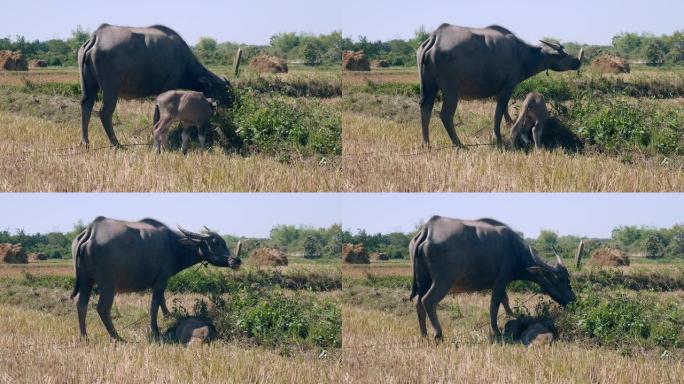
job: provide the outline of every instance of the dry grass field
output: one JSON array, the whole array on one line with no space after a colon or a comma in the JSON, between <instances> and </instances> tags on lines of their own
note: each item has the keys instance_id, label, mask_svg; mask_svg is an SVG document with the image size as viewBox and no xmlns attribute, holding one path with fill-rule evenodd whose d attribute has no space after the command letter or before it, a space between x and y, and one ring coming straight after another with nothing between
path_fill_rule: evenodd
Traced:
<instances>
[{"instance_id":1,"label":"dry grass field","mask_svg":"<svg viewBox=\"0 0 684 384\"><path fill-rule=\"evenodd\" d=\"M664 155L649 153L641 149L619 150L609 153L590 147L579 153L570 153L560 149L527 152L491 147L491 127L495 102L490 100L459 102L456 118L457 132L463 143L470 146L465 150L453 149L439 118L440 103L436 102L430 126L432 149L421 148L418 96L418 76L415 68L375 70L365 74L343 73L343 189L349 191L410 192L452 191L503 192L534 191L541 192L678 191L684 188L684 160L680 154ZM681 133L683 117L684 99L678 96L666 98L633 97L609 94L606 99L632 110L642 111L647 129L660 130L651 121ZM684 83L684 75L680 72L635 71L635 73L611 80L616 84L634 83L643 90L666 93L673 89L679 91ZM592 84L606 84L597 77L575 79L575 74L553 74L551 85L578 82L580 87L591 89ZM555 107L566 111L577 101L561 101L555 106L547 94L547 101L552 116L556 115ZM681 134L663 140L664 145L681 143ZM514 119L520 106L519 100L512 104L511 113ZM502 132L506 141L508 127L503 123ZM571 125L584 123L568 119ZM611 120L610 124L622 124Z\"/></svg>"},{"instance_id":2,"label":"dry grass field","mask_svg":"<svg viewBox=\"0 0 684 384\"><path fill-rule=\"evenodd\" d=\"M187 157L176 150L158 155L150 148L153 101L119 101L114 119L115 131L121 143L131 145L124 151L117 151L107 148L109 144L97 115L100 106L97 102L90 124L91 149L87 151L80 146L80 108L78 96L78 74L76 68L33 70L23 74L0 72L0 133L3 137L0 148L0 191L42 191L46 192L91 191L165 192L182 191L248 192L257 191L338 191L341 180L341 166L336 155L324 159L314 156L279 156L257 153L245 155L227 152L215 147L207 152L192 148ZM303 81L334 82L335 75L327 72L295 72L279 77L279 81ZM339 98L323 99L322 103L334 106L339 103Z\"/></svg>"},{"instance_id":3,"label":"dry grass field","mask_svg":"<svg viewBox=\"0 0 684 384\"><path fill-rule=\"evenodd\" d=\"M260 346L246 339L217 340L209 344L185 347L175 344L149 342L149 319L148 312L150 293L117 295L112 313L115 326L126 342L111 342L95 310L97 297L92 298L87 319L90 341L85 343L79 339L74 303L69 298L69 291L62 288L23 284L9 284L16 275L7 271L15 268L2 265L0 269L0 315L3 319L0 329L0 383L169 383L173 382L220 383L338 383L341 379L341 351L337 348L330 348L323 354L315 349ZM62 275L66 262L56 263L34 263L25 268L35 276L44 275L46 269L52 270L55 276ZM167 293L168 306L180 305L191 309L195 300L203 295L190 293ZM285 294L294 297L301 295L322 300L338 300L340 290L315 293L292 291ZM163 332L172 322L160 316L160 326Z\"/></svg>"},{"instance_id":4,"label":"dry grass field","mask_svg":"<svg viewBox=\"0 0 684 384\"><path fill-rule=\"evenodd\" d=\"M409 294L408 287L397 288L386 285L398 277L408 277L412 273L407 262L403 267L392 263L386 266L381 262L366 266L343 266L345 280L343 300L343 383L620 383L678 383L684 375L684 355L682 349L642 349L626 346L618 348L567 335L561 327L560 341L551 345L526 348L521 344L501 343L491 344L488 323L489 293L448 295L440 304L439 316L445 333L445 341L437 346L431 338L422 339L419 334L414 304L406 300ZM616 287L604 291L652 301L669 300L680 304L684 298L684 292L630 292ZM512 305L533 310L543 296L520 292L509 292ZM668 266L647 266L649 270L659 269L667 274ZM503 328L506 318L501 310L498 327Z\"/></svg>"}]
</instances>

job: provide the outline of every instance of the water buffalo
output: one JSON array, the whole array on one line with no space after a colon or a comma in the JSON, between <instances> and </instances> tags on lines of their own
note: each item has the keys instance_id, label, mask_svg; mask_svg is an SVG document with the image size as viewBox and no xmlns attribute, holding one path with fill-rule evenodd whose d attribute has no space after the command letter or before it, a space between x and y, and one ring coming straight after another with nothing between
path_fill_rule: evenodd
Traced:
<instances>
[{"instance_id":1,"label":"water buffalo","mask_svg":"<svg viewBox=\"0 0 684 384\"><path fill-rule=\"evenodd\" d=\"M559 304L566 305L575 299L570 283L568 271L557 256L557 266L550 266L536 256L530 247L526 246L524 240L510 228L504 224L492 219L483 219L471 221L432 216L409 243L409 250L413 265L413 281L410 299L417 296L416 306L421 336L427 336L426 313L435 331L435 339L439 341L442 337L442 330L436 313L437 305L449 291L455 292L473 292L491 289L490 317L491 329L496 337L501 337L497 322L497 314L501 303L506 297L506 285L515 280L526 280L535 282Z\"/></svg>"},{"instance_id":2,"label":"water buffalo","mask_svg":"<svg viewBox=\"0 0 684 384\"><path fill-rule=\"evenodd\" d=\"M103 23L79 49L78 60L82 93L81 104L81 114L82 144L88 147L88 128L90 117L98 90L102 91L103 104L100 113L100 119L111 144L116 147L120 146L112 127L112 118L118 98L131 99L157 95L165 91L175 89L186 89L202 92L209 97L224 99L230 85L226 79L216 76L199 62L181 36L169 28L159 25L143 28L114 26ZM155 124L159 116L155 116Z\"/></svg>"},{"instance_id":3,"label":"water buffalo","mask_svg":"<svg viewBox=\"0 0 684 384\"><path fill-rule=\"evenodd\" d=\"M157 152L161 151L162 142L168 148L168 131L172 124L177 121L181 122L183 127L182 134L182 150L183 154L187 154L189 138L189 129L193 126L197 127L199 140L202 147L205 147L206 139L206 134L210 131L211 127L210 119L214 113L214 109L216 105L214 101L205 97L201 92L172 90L161 94L156 98L155 114L160 116L159 120L154 126L154 139Z\"/></svg>"},{"instance_id":4,"label":"water buffalo","mask_svg":"<svg viewBox=\"0 0 684 384\"><path fill-rule=\"evenodd\" d=\"M510 130L511 134L511 141L514 146L521 144L527 146L530 142L530 136L532 136L534 143L536 149L540 149L542 144L542 137L544 128L549 118L547 109L543 95L536 92L531 92L526 97L523 103L520 113L516 122L512 125Z\"/></svg>"},{"instance_id":5,"label":"water buffalo","mask_svg":"<svg viewBox=\"0 0 684 384\"><path fill-rule=\"evenodd\" d=\"M115 294L122 292L136 292L152 289L150 320L152 335L155 339L159 337L157 322L158 310L161 304L163 312L168 313L164 301L164 292L169 278L182 270L201 262L207 262L213 265L235 269L240 266L239 245L232 256L224 240L217 234L207 230L204 235L187 231L179 227L180 233L173 231L165 225L153 219L148 218L135 222L121 221L98 216L72 241L72 253L76 278L71 298L78 296L77 309L81 337L87 339L85 316L92 288L97 283L99 295L97 310L110 336L116 340L121 340L113 325L110 314Z\"/></svg>"},{"instance_id":6,"label":"water buffalo","mask_svg":"<svg viewBox=\"0 0 684 384\"><path fill-rule=\"evenodd\" d=\"M453 120L459 99L469 100L496 97L498 101L494 118L493 134L498 144L501 143L500 127L502 116L506 115L509 121L507 109L509 100L517 84L530 77L545 70L564 71L580 69L582 52L579 59L565 53L563 45L542 41L542 47L530 45L516 37L511 31L499 26L491 26L484 28L472 28L442 24L417 49L417 61L420 78L420 101L423 144L429 147L429 123L437 91L442 91L443 103L440 115L443 124L454 146L462 146L454 128Z\"/></svg>"}]
</instances>

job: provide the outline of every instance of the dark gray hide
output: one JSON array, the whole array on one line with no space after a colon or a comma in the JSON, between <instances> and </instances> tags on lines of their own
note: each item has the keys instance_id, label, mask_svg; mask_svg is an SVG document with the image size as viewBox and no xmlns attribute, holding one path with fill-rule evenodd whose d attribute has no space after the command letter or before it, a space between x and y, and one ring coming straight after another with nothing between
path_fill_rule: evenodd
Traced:
<instances>
[{"instance_id":1,"label":"dark gray hide","mask_svg":"<svg viewBox=\"0 0 684 384\"><path fill-rule=\"evenodd\" d=\"M574 300L575 296L570 285L569 274L558 257L558 266L551 266L540 260L524 242L522 238L506 225L493 219L463 220L433 216L410 242L409 249L413 264L413 281L411 298L417 296L416 306L421 335L427 336L426 313L429 318L435 331L435 339L442 340L442 330L436 314L437 304L450 292L474 292L488 290L493 290L490 306L491 331L499 338L500 334L497 324L497 314L501 303L507 301L505 289L509 282L516 280L526 280L535 282L559 304L565 305Z\"/></svg>"},{"instance_id":2,"label":"dark gray hide","mask_svg":"<svg viewBox=\"0 0 684 384\"><path fill-rule=\"evenodd\" d=\"M437 91L442 91L443 103L440 115L443 124L454 146L462 145L455 131L453 120L459 98L469 100L496 97L498 101L494 117L493 134L498 144L501 144L500 126L503 115L510 121L507 110L508 102L517 84L534 75L548 69L556 71L578 70L581 64L579 59L568 55L560 44L544 42L541 47L530 45L519 39L511 32L501 26L492 26L485 28L470 28L442 24L418 47L417 54L421 88L420 104L423 144L429 146L429 123Z\"/></svg>"},{"instance_id":3,"label":"dark gray hide","mask_svg":"<svg viewBox=\"0 0 684 384\"><path fill-rule=\"evenodd\" d=\"M113 130L112 119L118 98L131 99L157 95L165 91L175 89L184 89L202 92L208 97L224 99L230 85L228 81L213 74L198 61L182 38L174 31L169 28L158 25L142 28L113 26L103 23L79 49L78 60L82 93L81 105L82 117L82 144L88 146L88 125L97 93L101 90L103 103L100 113L100 118L108 138L113 146L120 146Z\"/></svg>"},{"instance_id":4,"label":"dark gray hide","mask_svg":"<svg viewBox=\"0 0 684 384\"><path fill-rule=\"evenodd\" d=\"M237 255L232 255L223 239L218 234L208 231L204 234L191 233L180 228L180 233L173 231L163 224L153 219L145 219L135 222L121 221L102 217L98 217L77 236L72 243L72 254L74 263L76 278L71 297L78 295L77 309L81 337L87 338L85 318L92 287L97 283L99 295L97 310L103 323L112 338L120 339L113 325L110 314L115 293L128 292L137 292L152 289L150 316L152 336L158 338L157 314L160 304L164 313L168 313L164 301L164 292L169 278L182 270L203 261L222 267L238 268L241 262Z\"/></svg>"}]
</instances>

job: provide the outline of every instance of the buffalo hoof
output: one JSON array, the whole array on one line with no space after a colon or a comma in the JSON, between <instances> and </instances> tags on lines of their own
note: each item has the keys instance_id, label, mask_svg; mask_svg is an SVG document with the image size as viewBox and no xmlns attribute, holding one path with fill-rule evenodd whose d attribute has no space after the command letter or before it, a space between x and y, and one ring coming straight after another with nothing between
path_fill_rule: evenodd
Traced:
<instances>
[{"instance_id":1,"label":"buffalo hoof","mask_svg":"<svg viewBox=\"0 0 684 384\"><path fill-rule=\"evenodd\" d=\"M434 338L435 342L438 344L442 343L444 340L443 335L441 334L436 334Z\"/></svg>"},{"instance_id":2,"label":"buffalo hoof","mask_svg":"<svg viewBox=\"0 0 684 384\"><path fill-rule=\"evenodd\" d=\"M82 147L84 147L87 151L89 148L89 142L87 141L82 140L79 145Z\"/></svg>"}]
</instances>

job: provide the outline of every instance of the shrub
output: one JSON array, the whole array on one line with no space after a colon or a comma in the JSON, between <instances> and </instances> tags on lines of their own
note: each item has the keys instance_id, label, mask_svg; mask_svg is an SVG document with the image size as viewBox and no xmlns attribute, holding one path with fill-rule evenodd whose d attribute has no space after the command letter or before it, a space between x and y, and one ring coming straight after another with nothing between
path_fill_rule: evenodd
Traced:
<instances>
[{"instance_id":1,"label":"shrub","mask_svg":"<svg viewBox=\"0 0 684 384\"><path fill-rule=\"evenodd\" d=\"M323 349L332 348L341 348L341 310L339 305L329 300L320 300L307 296L288 297L279 291L244 289L225 297L213 294L210 298L210 306L203 300L198 300L195 305L195 316L210 319L215 326L220 338L228 340L236 339L245 339L254 343L271 347L285 347L296 346L304 349L317 348ZM187 316L187 311L175 308L174 313L181 316Z\"/></svg>"}]
</instances>

